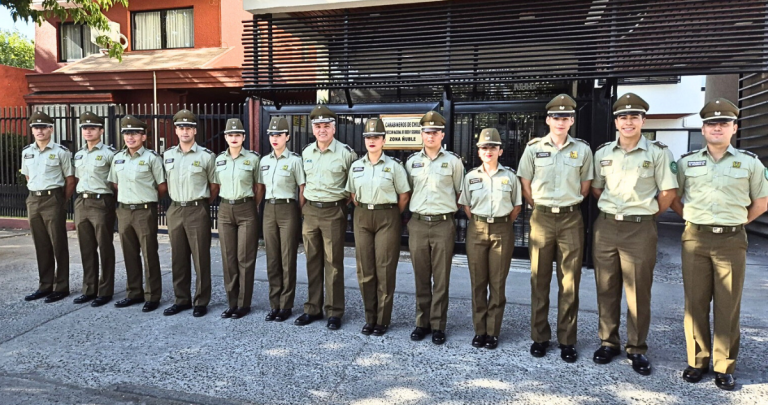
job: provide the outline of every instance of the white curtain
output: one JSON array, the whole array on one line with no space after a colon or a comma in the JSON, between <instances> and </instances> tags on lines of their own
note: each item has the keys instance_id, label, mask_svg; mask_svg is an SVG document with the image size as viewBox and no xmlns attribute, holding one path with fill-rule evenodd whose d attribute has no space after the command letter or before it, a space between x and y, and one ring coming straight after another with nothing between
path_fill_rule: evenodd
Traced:
<instances>
[{"instance_id":1,"label":"white curtain","mask_svg":"<svg viewBox=\"0 0 768 405\"><path fill-rule=\"evenodd\" d=\"M83 25L82 28L83 29L84 51L85 57L99 52L100 50L100 46L91 41L91 28L87 26Z\"/></svg>"},{"instance_id":2,"label":"white curtain","mask_svg":"<svg viewBox=\"0 0 768 405\"><path fill-rule=\"evenodd\" d=\"M62 55L61 59L64 61L69 61L83 58L82 40L81 31L81 26L70 24L62 24L60 28L61 30L61 49Z\"/></svg>"},{"instance_id":3,"label":"white curtain","mask_svg":"<svg viewBox=\"0 0 768 405\"><path fill-rule=\"evenodd\" d=\"M166 16L166 37L167 41L166 48L189 48L194 47L194 34L193 9L184 9L180 10L168 10Z\"/></svg>"},{"instance_id":4,"label":"white curtain","mask_svg":"<svg viewBox=\"0 0 768 405\"><path fill-rule=\"evenodd\" d=\"M134 50L143 50L160 49L162 48L161 37L161 13L159 12L144 12L134 14L134 21L135 27L133 35L134 35Z\"/></svg>"}]
</instances>

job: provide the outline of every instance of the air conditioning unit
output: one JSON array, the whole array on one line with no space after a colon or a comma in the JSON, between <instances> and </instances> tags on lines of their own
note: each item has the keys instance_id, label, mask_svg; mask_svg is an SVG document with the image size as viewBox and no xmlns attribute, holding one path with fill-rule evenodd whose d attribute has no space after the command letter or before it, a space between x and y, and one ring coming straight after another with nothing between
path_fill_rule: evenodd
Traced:
<instances>
[{"instance_id":1,"label":"air conditioning unit","mask_svg":"<svg viewBox=\"0 0 768 405\"><path fill-rule=\"evenodd\" d=\"M98 36L105 35L109 37L113 41L118 42L124 51L128 45L128 41L127 37L120 32L120 24L115 22L109 21L108 23L109 27L109 31L103 31L96 29L91 29L91 42L95 44ZM104 53L108 50L104 49L101 49L102 53Z\"/></svg>"}]
</instances>

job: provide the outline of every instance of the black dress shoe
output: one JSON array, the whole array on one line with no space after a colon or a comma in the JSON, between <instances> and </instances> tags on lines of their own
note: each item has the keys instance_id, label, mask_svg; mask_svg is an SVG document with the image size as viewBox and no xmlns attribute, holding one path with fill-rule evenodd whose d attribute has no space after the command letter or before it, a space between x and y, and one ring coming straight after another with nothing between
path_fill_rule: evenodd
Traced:
<instances>
[{"instance_id":1,"label":"black dress shoe","mask_svg":"<svg viewBox=\"0 0 768 405\"><path fill-rule=\"evenodd\" d=\"M446 340L446 336L443 330L434 330L432 333L432 343L436 345L440 345L444 344Z\"/></svg>"},{"instance_id":2,"label":"black dress shoe","mask_svg":"<svg viewBox=\"0 0 768 405\"><path fill-rule=\"evenodd\" d=\"M207 307L205 306L194 306L193 313L193 317L201 317L207 314ZM248 308L248 313L250 310L250 308ZM233 318L235 318L235 316L233 313ZM240 310L240 308L237 309Z\"/></svg>"},{"instance_id":3,"label":"black dress shoe","mask_svg":"<svg viewBox=\"0 0 768 405\"><path fill-rule=\"evenodd\" d=\"M573 363L577 361L578 355L574 345L564 345L560 345L561 352L560 356L565 362L569 363Z\"/></svg>"},{"instance_id":4,"label":"black dress shoe","mask_svg":"<svg viewBox=\"0 0 768 405\"><path fill-rule=\"evenodd\" d=\"M374 329L376 325L368 323L366 323L363 327L360 333L367 336L372 334Z\"/></svg>"},{"instance_id":5,"label":"black dress shoe","mask_svg":"<svg viewBox=\"0 0 768 405\"><path fill-rule=\"evenodd\" d=\"M305 313L302 314L302 315L297 318L294 322L295 325L302 326L308 325L314 321L323 319L323 315L321 314L316 315L312 315Z\"/></svg>"},{"instance_id":6,"label":"black dress shoe","mask_svg":"<svg viewBox=\"0 0 768 405\"><path fill-rule=\"evenodd\" d=\"M651 374L651 363L644 354L627 354L627 358L632 361L632 366L634 371L642 375L646 375L646 376Z\"/></svg>"},{"instance_id":7,"label":"black dress shoe","mask_svg":"<svg viewBox=\"0 0 768 405\"><path fill-rule=\"evenodd\" d=\"M487 336L485 340L485 345L483 346L487 349L492 350L498 347L498 337L496 336Z\"/></svg>"},{"instance_id":8,"label":"black dress shoe","mask_svg":"<svg viewBox=\"0 0 768 405\"><path fill-rule=\"evenodd\" d=\"M327 323L327 328L333 330L338 330L341 326L341 318L337 317L329 317Z\"/></svg>"},{"instance_id":9,"label":"black dress shoe","mask_svg":"<svg viewBox=\"0 0 768 405\"><path fill-rule=\"evenodd\" d=\"M475 335L472 340L471 345L476 348L482 348L485 344L486 335Z\"/></svg>"},{"instance_id":10,"label":"black dress shoe","mask_svg":"<svg viewBox=\"0 0 768 405\"><path fill-rule=\"evenodd\" d=\"M166 316L170 316L175 315L182 311L191 309L193 307L190 304L182 305L173 304L172 306L167 308L163 311L163 315Z\"/></svg>"},{"instance_id":11,"label":"black dress shoe","mask_svg":"<svg viewBox=\"0 0 768 405\"><path fill-rule=\"evenodd\" d=\"M598 364L607 364L611 362L613 358L622 352L618 349L607 346L602 346L597 350L595 351L593 357L593 361Z\"/></svg>"},{"instance_id":12,"label":"black dress shoe","mask_svg":"<svg viewBox=\"0 0 768 405\"><path fill-rule=\"evenodd\" d=\"M144 304L144 305L142 309L142 312L148 313L158 309L159 305L159 301L149 301Z\"/></svg>"},{"instance_id":13,"label":"black dress shoe","mask_svg":"<svg viewBox=\"0 0 768 405\"><path fill-rule=\"evenodd\" d=\"M81 295L73 300L74 305L75 304L81 304L89 302L93 300L98 296L94 295Z\"/></svg>"},{"instance_id":14,"label":"black dress shoe","mask_svg":"<svg viewBox=\"0 0 768 405\"><path fill-rule=\"evenodd\" d=\"M280 310L278 309L271 309L265 317L265 321L266 321L270 322L275 320Z\"/></svg>"},{"instance_id":15,"label":"black dress shoe","mask_svg":"<svg viewBox=\"0 0 768 405\"><path fill-rule=\"evenodd\" d=\"M120 308L128 307L135 304L141 303L145 302L143 298L139 299L124 298L124 299L117 301L114 305L115 307Z\"/></svg>"},{"instance_id":16,"label":"black dress shoe","mask_svg":"<svg viewBox=\"0 0 768 405\"><path fill-rule=\"evenodd\" d=\"M383 336L386 332L388 328L388 326L386 325L376 325L373 330L373 335L376 336Z\"/></svg>"},{"instance_id":17,"label":"black dress shoe","mask_svg":"<svg viewBox=\"0 0 768 405\"><path fill-rule=\"evenodd\" d=\"M689 366L682 372L682 378L686 381L690 383L697 383L702 379L703 375L708 373L709 371L708 367L704 368L697 368Z\"/></svg>"},{"instance_id":18,"label":"black dress shoe","mask_svg":"<svg viewBox=\"0 0 768 405\"><path fill-rule=\"evenodd\" d=\"M292 314L292 310L290 309L280 309L276 315L274 319L275 322L281 322L287 320Z\"/></svg>"},{"instance_id":19,"label":"black dress shoe","mask_svg":"<svg viewBox=\"0 0 768 405\"><path fill-rule=\"evenodd\" d=\"M540 358L540 357L544 357L546 354L547 349L549 346L549 341L545 341L547 342L533 342L531 346L529 351L532 356Z\"/></svg>"},{"instance_id":20,"label":"black dress shoe","mask_svg":"<svg viewBox=\"0 0 768 405\"><path fill-rule=\"evenodd\" d=\"M92 301L90 305L93 307L99 307L106 304L110 302L112 298L112 296L98 296Z\"/></svg>"},{"instance_id":21,"label":"black dress shoe","mask_svg":"<svg viewBox=\"0 0 768 405\"><path fill-rule=\"evenodd\" d=\"M234 307L230 307L225 310L221 315L221 318L231 318L231 317L233 313L237 308L236 306Z\"/></svg>"},{"instance_id":22,"label":"black dress shoe","mask_svg":"<svg viewBox=\"0 0 768 405\"><path fill-rule=\"evenodd\" d=\"M735 387L735 381L731 373L716 373L715 383L718 388L725 390L733 390Z\"/></svg>"},{"instance_id":23,"label":"black dress shoe","mask_svg":"<svg viewBox=\"0 0 768 405\"><path fill-rule=\"evenodd\" d=\"M26 301L31 301L46 297L51 294L52 294L52 291L43 292L41 291L35 291L35 292L24 297L25 302Z\"/></svg>"},{"instance_id":24,"label":"black dress shoe","mask_svg":"<svg viewBox=\"0 0 768 405\"><path fill-rule=\"evenodd\" d=\"M413 341L419 341L423 340L426 335L432 333L432 332L431 328L416 327L412 333L410 335L410 339Z\"/></svg>"},{"instance_id":25,"label":"black dress shoe","mask_svg":"<svg viewBox=\"0 0 768 405\"><path fill-rule=\"evenodd\" d=\"M53 303L61 300L65 298L71 294L68 292L54 292L47 296L44 301L46 303Z\"/></svg>"},{"instance_id":26,"label":"black dress shoe","mask_svg":"<svg viewBox=\"0 0 768 405\"><path fill-rule=\"evenodd\" d=\"M250 313L251 309L250 307L238 307L236 311L232 314L232 319L239 319L245 317L246 315ZM201 307L204 308L206 307Z\"/></svg>"}]
</instances>

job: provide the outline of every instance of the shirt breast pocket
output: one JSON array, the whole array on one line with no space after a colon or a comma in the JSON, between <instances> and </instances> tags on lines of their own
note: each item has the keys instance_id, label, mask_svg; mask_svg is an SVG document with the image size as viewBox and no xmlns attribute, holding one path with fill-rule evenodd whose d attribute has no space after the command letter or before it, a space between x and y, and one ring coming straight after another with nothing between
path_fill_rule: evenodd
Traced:
<instances>
[{"instance_id":1,"label":"shirt breast pocket","mask_svg":"<svg viewBox=\"0 0 768 405\"><path fill-rule=\"evenodd\" d=\"M226 170L226 165L221 165L223 166L217 166L215 170L217 171L215 172L221 172L225 170Z\"/></svg>"},{"instance_id":2,"label":"shirt breast pocket","mask_svg":"<svg viewBox=\"0 0 768 405\"><path fill-rule=\"evenodd\" d=\"M485 185L481 182L477 182L479 183L470 184L468 187L468 188L470 192L474 192L483 190L484 186Z\"/></svg>"},{"instance_id":3,"label":"shirt breast pocket","mask_svg":"<svg viewBox=\"0 0 768 405\"><path fill-rule=\"evenodd\" d=\"M641 179L646 179L653 178L655 174L655 171L652 163L647 167L638 167L638 177Z\"/></svg>"},{"instance_id":4,"label":"shirt breast pocket","mask_svg":"<svg viewBox=\"0 0 768 405\"><path fill-rule=\"evenodd\" d=\"M199 166L190 166L189 170L191 178L192 177L198 178L204 176L205 174L203 167Z\"/></svg>"},{"instance_id":5,"label":"shirt breast pocket","mask_svg":"<svg viewBox=\"0 0 768 405\"><path fill-rule=\"evenodd\" d=\"M278 176L286 177L290 177L292 176L292 172L288 170L279 170L276 172Z\"/></svg>"},{"instance_id":6,"label":"shirt breast pocket","mask_svg":"<svg viewBox=\"0 0 768 405\"><path fill-rule=\"evenodd\" d=\"M502 184L501 187L501 191L504 192L509 192L513 191L512 185L510 184Z\"/></svg>"},{"instance_id":7,"label":"shirt breast pocket","mask_svg":"<svg viewBox=\"0 0 768 405\"><path fill-rule=\"evenodd\" d=\"M174 163L167 163L169 164L165 164L165 168L166 172L171 172L174 168Z\"/></svg>"},{"instance_id":8,"label":"shirt breast pocket","mask_svg":"<svg viewBox=\"0 0 768 405\"><path fill-rule=\"evenodd\" d=\"M61 173L60 166L60 162L58 158L56 159L46 159L45 168L45 176L49 178L53 178Z\"/></svg>"},{"instance_id":9,"label":"shirt breast pocket","mask_svg":"<svg viewBox=\"0 0 768 405\"><path fill-rule=\"evenodd\" d=\"M738 187L742 187L748 190L749 176L749 172L747 169L730 167L725 173L725 174L732 185L738 185Z\"/></svg>"},{"instance_id":10,"label":"shirt breast pocket","mask_svg":"<svg viewBox=\"0 0 768 405\"><path fill-rule=\"evenodd\" d=\"M379 177L379 185L382 190L386 191L390 191L394 190L394 184L393 177L391 172L382 172Z\"/></svg>"},{"instance_id":11,"label":"shirt breast pocket","mask_svg":"<svg viewBox=\"0 0 768 405\"><path fill-rule=\"evenodd\" d=\"M541 168L541 170L545 170L550 168L554 163L554 159L551 157L547 157L543 158L535 158L534 161L534 165L537 169Z\"/></svg>"},{"instance_id":12,"label":"shirt breast pocket","mask_svg":"<svg viewBox=\"0 0 768 405\"><path fill-rule=\"evenodd\" d=\"M695 167L687 168L684 173L685 177L688 178L696 178L704 176L708 173L708 167L706 166L701 166L699 167Z\"/></svg>"}]
</instances>

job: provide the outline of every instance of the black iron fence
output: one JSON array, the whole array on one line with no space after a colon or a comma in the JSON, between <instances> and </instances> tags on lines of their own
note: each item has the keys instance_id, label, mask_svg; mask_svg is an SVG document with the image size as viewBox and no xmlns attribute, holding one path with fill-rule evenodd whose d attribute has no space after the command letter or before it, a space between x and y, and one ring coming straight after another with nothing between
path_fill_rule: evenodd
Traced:
<instances>
[{"instance_id":1,"label":"black iron fence","mask_svg":"<svg viewBox=\"0 0 768 405\"><path fill-rule=\"evenodd\" d=\"M103 142L119 149L123 148L123 140L119 135L121 119L128 113L148 123L147 148L162 152L178 143L172 120L173 115L180 109L189 109L198 116L197 143L218 153L227 148L223 133L227 118L239 118L243 123L248 134L251 123L247 102L232 104L161 104L154 107L150 104L102 105L61 105L1 108L0 111L0 216L17 217L26 217L25 199L28 193L24 176L20 174L21 162L21 150L33 141L26 118L35 110L43 111L54 119L54 129L52 141L63 145L74 153L84 145L79 128L79 115L88 109L105 120ZM167 198L161 201L159 212L161 226L165 225L165 209L171 201ZM218 201L211 208L213 227L217 226ZM68 213L68 219L73 219L74 206L72 201ZM249 148L249 140L246 136L245 148Z\"/></svg>"}]
</instances>

